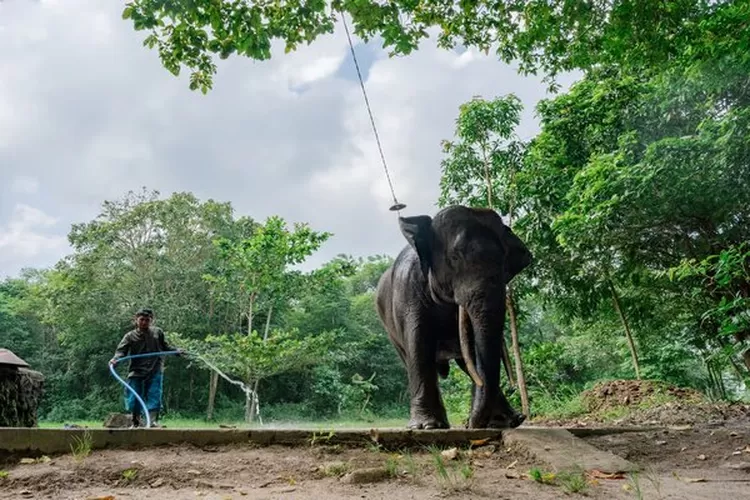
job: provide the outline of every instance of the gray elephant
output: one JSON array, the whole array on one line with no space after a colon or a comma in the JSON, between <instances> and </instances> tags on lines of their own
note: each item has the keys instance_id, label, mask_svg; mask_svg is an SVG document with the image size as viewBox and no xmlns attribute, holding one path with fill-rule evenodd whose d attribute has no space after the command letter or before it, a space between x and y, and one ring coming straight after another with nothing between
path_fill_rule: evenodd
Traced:
<instances>
[{"instance_id":1,"label":"gray elephant","mask_svg":"<svg viewBox=\"0 0 750 500\"><path fill-rule=\"evenodd\" d=\"M525 420L525 416L513 409L500 388L500 365L502 357L507 362L504 335L506 283L531 264L532 254L526 246L502 221L501 217L492 210L452 205L441 210L432 218L425 215L399 218L400 228L408 243L380 279L377 289L377 312L407 371L411 401L409 428L416 429L450 428L439 390L438 377L447 378L451 359L473 379L472 403L467 428L515 428Z\"/></svg>"}]
</instances>

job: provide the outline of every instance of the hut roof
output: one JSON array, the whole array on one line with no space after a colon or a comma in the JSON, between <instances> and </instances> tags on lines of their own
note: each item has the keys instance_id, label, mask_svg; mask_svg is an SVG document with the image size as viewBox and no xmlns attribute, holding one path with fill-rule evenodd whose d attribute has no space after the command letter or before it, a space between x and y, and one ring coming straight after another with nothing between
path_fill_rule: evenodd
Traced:
<instances>
[{"instance_id":1,"label":"hut roof","mask_svg":"<svg viewBox=\"0 0 750 500\"><path fill-rule=\"evenodd\" d=\"M0 348L0 365L5 365L21 367L29 367L28 363L27 363L22 359L17 356L11 351L4 348Z\"/></svg>"}]
</instances>

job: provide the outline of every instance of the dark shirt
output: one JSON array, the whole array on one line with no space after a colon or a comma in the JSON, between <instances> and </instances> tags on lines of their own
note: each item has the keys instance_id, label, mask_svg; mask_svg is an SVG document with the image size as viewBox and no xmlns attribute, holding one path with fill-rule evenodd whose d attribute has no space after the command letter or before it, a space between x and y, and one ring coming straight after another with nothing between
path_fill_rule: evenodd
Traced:
<instances>
[{"instance_id":1,"label":"dark shirt","mask_svg":"<svg viewBox=\"0 0 750 500\"><path fill-rule=\"evenodd\" d=\"M116 349L113 359L117 360L125 356L145 353L176 350L166 341L163 330L157 327L149 327L147 332L135 329L125 334ZM159 371L163 371L163 356L154 356L150 357L136 358L130 360L128 378L134 377L141 378L145 378Z\"/></svg>"}]
</instances>

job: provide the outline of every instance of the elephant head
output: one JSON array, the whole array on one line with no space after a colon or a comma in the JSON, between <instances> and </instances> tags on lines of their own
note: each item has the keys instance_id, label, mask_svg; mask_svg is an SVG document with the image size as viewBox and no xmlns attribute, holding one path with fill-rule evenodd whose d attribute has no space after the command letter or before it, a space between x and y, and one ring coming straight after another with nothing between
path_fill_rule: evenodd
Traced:
<instances>
[{"instance_id":1,"label":"elephant head","mask_svg":"<svg viewBox=\"0 0 750 500\"><path fill-rule=\"evenodd\" d=\"M500 394L499 382L501 357L504 349L503 333L505 317L506 284L532 263L532 253L502 220L496 212L486 209L452 206L441 210L432 218L425 215L399 218L401 231L418 256L421 268L427 280L430 294L435 301L446 304L456 304L459 308L459 332L461 352L468 371L477 386L470 422L474 421L476 427L483 427L491 417L492 406Z\"/></svg>"}]
</instances>

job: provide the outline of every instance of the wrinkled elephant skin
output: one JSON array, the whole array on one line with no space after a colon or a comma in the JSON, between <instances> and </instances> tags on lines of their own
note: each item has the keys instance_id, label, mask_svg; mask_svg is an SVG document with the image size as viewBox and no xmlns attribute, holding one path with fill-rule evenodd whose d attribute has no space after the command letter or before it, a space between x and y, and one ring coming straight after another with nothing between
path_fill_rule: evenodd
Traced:
<instances>
[{"instance_id":1,"label":"wrinkled elephant skin","mask_svg":"<svg viewBox=\"0 0 750 500\"><path fill-rule=\"evenodd\" d=\"M471 428L515 428L526 418L511 407L500 388L500 366L504 347L505 296L507 283L531 264L532 255L526 246L502 221L495 211L456 206L441 209L433 218L425 215L399 218L400 228L408 243L379 281L377 291L377 312L407 371L410 395L410 419L408 427L415 429L449 428L446 412L439 392L438 377L447 377L451 358L473 381L471 413L467 425Z\"/></svg>"}]
</instances>

